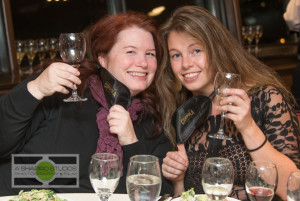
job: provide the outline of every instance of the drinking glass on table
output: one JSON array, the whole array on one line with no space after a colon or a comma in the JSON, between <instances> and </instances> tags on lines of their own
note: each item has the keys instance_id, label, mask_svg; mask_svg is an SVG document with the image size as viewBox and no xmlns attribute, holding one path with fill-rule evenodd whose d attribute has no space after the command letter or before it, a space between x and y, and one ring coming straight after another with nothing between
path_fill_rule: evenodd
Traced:
<instances>
[{"instance_id":1,"label":"drinking glass on table","mask_svg":"<svg viewBox=\"0 0 300 201\"><path fill-rule=\"evenodd\" d=\"M128 168L126 183L127 192L131 201L156 201L160 193L161 189L161 174L159 162L157 157L150 155L137 155L131 157Z\"/></svg>"},{"instance_id":2,"label":"drinking glass on table","mask_svg":"<svg viewBox=\"0 0 300 201\"><path fill-rule=\"evenodd\" d=\"M278 175L276 166L274 163L266 161L252 161L249 165L246 175L246 181L245 185L247 194L249 199L252 201L271 201L274 195L276 188L278 180Z\"/></svg>"},{"instance_id":3,"label":"drinking glass on table","mask_svg":"<svg viewBox=\"0 0 300 201\"><path fill-rule=\"evenodd\" d=\"M119 182L120 177L121 173L121 168L120 161L118 155L110 153L97 153L93 155L92 156L89 168L89 172L90 180L95 192L96 192L99 197L99 201L108 201L110 196L115 190Z\"/></svg>"},{"instance_id":4,"label":"drinking glass on table","mask_svg":"<svg viewBox=\"0 0 300 201\"><path fill-rule=\"evenodd\" d=\"M299 201L300 199L300 170L296 171L294 171L290 174L287 185L287 201Z\"/></svg>"},{"instance_id":5,"label":"drinking glass on table","mask_svg":"<svg viewBox=\"0 0 300 201\"><path fill-rule=\"evenodd\" d=\"M216 77L215 75L214 85L216 97L219 102L224 98L228 96L229 95L224 94L224 90L225 91L231 88L240 88L241 82L241 76L238 74L229 73L225 73L217 72ZM222 139L231 140L232 138L226 135L225 132L224 128L226 113L226 111L221 111L221 119L219 129L216 133L209 134L208 136L212 138Z\"/></svg>"},{"instance_id":6,"label":"drinking glass on table","mask_svg":"<svg viewBox=\"0 0 300 201\"><path fill-rule=\"evenodd\" d=\"M232 188L234 180L234 175L233 166L230 160L226 158L217 157L213 157L211 158L207 158L204 163L204 165L202 171L202 183L203 189L206 195L208 196L209 200L219 200L223 201L229 194Z\"/></svg>"},{"instance_id":7,"label":"drinking glass on table","mask_svg":"<svg viewBox=\"0 0 300 201\"><path fill-rule=\"evenodd\" d=\"M62 33L64 34L60 34L59 41L59 47L60 55L61 57L64 62L69 64L76 68L79 68L80 64L80 63L84 58L86 51L86 42L85 37L83 33ZM85 101L88 99L86 98L82 98L77 94L77 90L75 89L76 90L72 90L72 94L69 98L65 99L64 98L64 102L76 102Z\"/></svg>"}]
</instances>

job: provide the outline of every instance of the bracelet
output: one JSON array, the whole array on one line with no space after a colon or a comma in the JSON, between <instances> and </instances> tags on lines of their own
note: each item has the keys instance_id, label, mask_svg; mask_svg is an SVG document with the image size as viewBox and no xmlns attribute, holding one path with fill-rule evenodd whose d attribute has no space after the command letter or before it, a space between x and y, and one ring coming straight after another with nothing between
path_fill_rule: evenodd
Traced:
<instances>
[{"instance_id":1,"label":"bracelet","mask_svg":"<svg viewBox=\"0 0 300 201\"><path fill-rule=\"evenodd\" d=\"M267 136L265 134L265 139L263 143L258 147L254 149L247 149L248 152L253 152L258 150L264 146L266 144L267 140Z\"/></svg>"}]
</instances>

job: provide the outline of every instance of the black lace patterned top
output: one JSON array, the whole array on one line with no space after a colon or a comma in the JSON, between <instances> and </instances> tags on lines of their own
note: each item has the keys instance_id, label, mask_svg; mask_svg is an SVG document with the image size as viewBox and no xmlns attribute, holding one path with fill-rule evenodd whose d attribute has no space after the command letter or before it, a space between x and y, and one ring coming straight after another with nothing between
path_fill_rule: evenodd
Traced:
<instances>
[{"instance_id":1,"label":"black lace patterned top","mask_svg":"<svg viewBox=\"0 0 300 201\"><path fill-rule=\"evenodd\" d=\"M240 134L235 127L233 121L226 119L225 126L225 132L233 137L233 141L225 140L212 139L207 136L208 133L213 133L218 130L220 122L220 115L210 117L206 126L193 134L186 146L187 153L189 160L189 166L185 176L184 184L186 190L193 187L196 193L199 194L204 193L201 183L201 173L204 162L208 157L222 157L230 159L233 163L235 176L234 184L232 193L229 196L242 200L247 200L247 196L244 187L246 170L251 160L251 158L248 152ZM298 168L300 168L299 138L299 127L297 117L294 110L291 106L288 101L284 99L281 92L277 88L270 86L262 87L260 90L250 97L251 101L251 111L253 119L267 137L269 142L279 151L287 156L294 161Z\"/></svg>"}]
</instances>

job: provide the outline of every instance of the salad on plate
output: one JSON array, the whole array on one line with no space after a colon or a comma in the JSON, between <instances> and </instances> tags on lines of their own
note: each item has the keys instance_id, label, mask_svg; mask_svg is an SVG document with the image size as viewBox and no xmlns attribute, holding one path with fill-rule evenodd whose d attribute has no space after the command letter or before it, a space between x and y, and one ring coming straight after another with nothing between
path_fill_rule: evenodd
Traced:
<instances>
[{"instance_id":1,"label":"salad on plate","mask_svg":"<svg viewBox=\"0 0 300 201\"><path fill-rule=\"evenodd\" d=\"M57 196L52 190L47 190L45 189L39 190L34 189L30 191L25 191L21 190L18 195L15 196L11 199L7 201L68 201L65 199L63 199Z\"/></svg>"},{"instance_id":2,"label":"salad on plate","mask_svg":"<svg viewBox=\"0 0 300 201\"><path fill-rule=\"evenodd\" d=\"M180 197L180 201L208 201L208 199L207 195L195 195L194 188L192 188L182 193L182 195Z\"/></svg>"}]
</instances>

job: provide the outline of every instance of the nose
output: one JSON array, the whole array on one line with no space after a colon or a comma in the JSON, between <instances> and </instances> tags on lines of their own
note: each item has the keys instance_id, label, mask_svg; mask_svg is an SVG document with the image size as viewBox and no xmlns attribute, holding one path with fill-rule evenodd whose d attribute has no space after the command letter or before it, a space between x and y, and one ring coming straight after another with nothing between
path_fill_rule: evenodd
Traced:
<instances>
[{"instance_id":1,"label":"nose","mask_svg":"<svg viewBox=\"0 0 300 201\"><path fill-rule=\"evenodd\" d=\"M188 55L184 55L182 58L182 65L184 68L188 68L192 66L193 64L192 57L191 59L190 55L186 54Z\"/></svg>"},{"instance_id":2,"label":"nose","mask_svg":"<svg viewBox=\"0 0 300 201\"><path fill-rule=\"evenodd\" d=\"M137 61L137 66L140 67L144 68L147 67L147 63L146 56L145 55L141 55L137 58L137 59L136 63Z\"/></svg>"}]
</instances>

